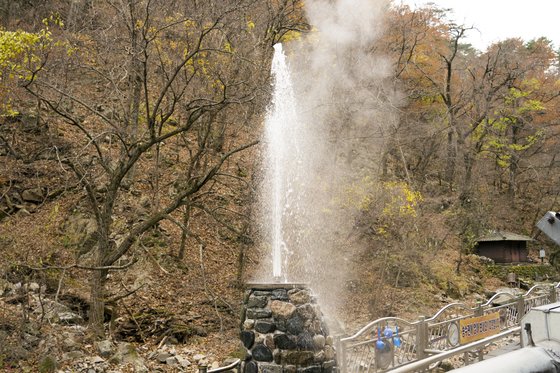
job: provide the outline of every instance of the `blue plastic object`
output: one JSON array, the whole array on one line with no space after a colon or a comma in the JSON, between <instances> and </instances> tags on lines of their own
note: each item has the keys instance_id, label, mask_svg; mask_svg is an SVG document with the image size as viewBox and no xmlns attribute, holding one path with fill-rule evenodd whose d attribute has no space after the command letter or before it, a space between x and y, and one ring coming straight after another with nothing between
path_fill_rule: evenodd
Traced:
<instances>
[{"instance_id":1,"label":"blue plastic object","mask_svg":"<svg viewBox=\"0 0 560 373\"><path fill-rule=\"evenodd\" d=\"M384 337L387 338L392 338L393 336L393 332L391 328L387 325L383 332Z\"/></svg>"},{"instance_id":2,"label":"blue plastic object","mask_svg":"<svg viewBox=\"0 0 560 373\"><path fill-rule=\"evenodd\" d=\"M401 346L402 342L399 336L398 337L398 333L399 329L397 325L396 327L395 333L395 337L393 341L394 346L398 348L399 347Z\"/></svg>"},{"instance_id":3,"label":"blue plastic object","mask_svg":"<svg viewBox=\"0 0 560 373\"><path fill-rule=\"evenodd\" d=\"M385 348L385 344L381 339L381 331L378 327L377 332L377 334L378 340L377 340L375 345L377 349L381 350Z\"/></svg>"}]
</instances>

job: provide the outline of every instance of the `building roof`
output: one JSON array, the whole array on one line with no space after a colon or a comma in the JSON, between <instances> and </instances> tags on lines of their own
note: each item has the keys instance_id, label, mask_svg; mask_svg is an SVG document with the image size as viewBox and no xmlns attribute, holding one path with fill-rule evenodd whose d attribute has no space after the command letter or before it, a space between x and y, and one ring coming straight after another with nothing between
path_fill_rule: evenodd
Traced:
<instances>
[{"instance_id":1,"label":"building roof","mask_svg":"<svg viewBox=\"0 0 560 373\"><path fill-rule=\"evenodd\" d=\"M514 233L502 231L493 231L486 235L477 239L477 242L501 241L532 241L534 240L530 237Z\"/></svg>"}]
</instances>

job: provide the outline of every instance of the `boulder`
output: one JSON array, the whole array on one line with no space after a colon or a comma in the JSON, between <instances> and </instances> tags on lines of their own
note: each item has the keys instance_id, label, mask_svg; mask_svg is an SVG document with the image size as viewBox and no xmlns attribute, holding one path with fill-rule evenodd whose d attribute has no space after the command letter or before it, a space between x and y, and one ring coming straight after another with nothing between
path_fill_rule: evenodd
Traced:
<instances>
[{"instance_id":1,"label":"boulder","mask_svg":"<svg viewBox=\"0 0 560 373\"><path fill-rule=\"evenodd\" d=\"M274 336L274 341L277 348L285 350L291 350L296 349L297 345L293 338L285 334L279 334Z\"/></svg>"},{"instance_id":2,"label":"boulder","mask_svg":"<svg viewBox=\"0 0 560 373\"><path fill-rule=\"evenodd\" d=\"M62 354L62 361L73 361L78 360L84 358L85 354L81 351L77 350L73 350L75 351L66 352Z\"/></svg>"},{"instance_id":3,"label":"boulder","mask_svg":"<svg viewBox=\"0 0 560 373\"><path fill-rule=\"evenodd\" d=\"M175 357L178 363L181 367L186 369L192 365L190 361L186 358L180 355L176 355Z\"/></svg>"},{"instance_id":4,"label":"boulder","mask_svg":"<svg viewBox=\"0 0 560 373\"><path fill-rule=\"evenodd\" d=\"M313 341L315 349L319 350L323 348L326 344L326 338L322 335L318 334L314 336L313 337Z\"/></svg>"},{"instance_id":5,"label":"boulder","mask_svg":"<svg viewBox=\"0 0 560 373\"><path fill-rule=\"evenodd\" d=\"M286 355L285 362L290 365L302 366L306 366L311 364L314 360L314 353L310 351L288 351Z\"/></svg>"},{"instance_id":6,"label":"boulder","mask_svg":"<svg viewBox=\"0 0 560 373\"><path fill-rule=\"evenodd\" d=\"M263 344L260 344L255 346L252 350L252 355L254 360L262 362L272 362L273 360L273 355L271 350Z\"/></svg>"},{"instance_id":7,"label":"boulder","mask_svg":"<svg viewBox=\"0 0 560 373\"><path fill-rule=\"evenodd\" d=\"M310 304L304 304L304 305L297 307L297 312L300 317L305 320L312 319L317 316L316 315L316 311L314 307Z\"/></svg>"},{"instance_id":8,"label":"boulder","mask_svg":"<svg viewBox=\"0 0 560 373\"><path fill-rule=\"evenodd\" d=\"M79 315L73 312L60 312L62 313L58 313L57 318L58 322L62 324L66 324L71 325L80 324L84 322L83 318Z\"/></svg>"},{"instance_id":9,"label":"boulder","mask_svg":"<svg viewBox=\"0 0 560 373\"><path fill-rule=\"evenodd\" d=\"M247 309L246 313L246 317L250 319L259 319L268 318L272 316L272 314L271 310L267 309L260 309L256 308L258 309Z\"/></svg>"},{"instance_id":10,"label":"boulder","mask_svg":"<svg viewBox=\"0 0 560 373\"><path fill-rule=\"evenodd\" d=\"M148 372L143 360L139 355L134 346L130 343L122 342L117 345L117 350L114 355L110 358L110 362L116 364L130 364L134 366L135 372Z\"/></svg>"},{"instance_id":11,"label":"boulder","mask_svg":"<svg viewBox=\"0 0 560 373\"><path fill-rule=\"evenodd\" d=\"M241 340L246 349L250 349L252 346L255 340L255 334L254 332L245 330L241 332L240 337ZM197 360L196 357L195 360Z\"/></svg>"},{"instance_id":12,"label":"boulder","mask_svg":"<svg viewBox=\"0 0 560 373\"><path fill-rule=\"evenodd\" d=\"M92 364L101 364L105 362L105 361L106 360L99 356L92 356L94 357L90 357L90 359L89 359Z\"/></svg>"},{"instance_id":13,"label":"boulder","mask_svg":"<svg viewBox=\"0 0 560 373\"><path fill-rule=\"evenodd\" d=\"M273 300L270 305L270 308L272 312L272 316L275 318L283 318L287 319L287 318L291 317L296 310L296 306L290 303L282 301L277 300Z\"/></svg>"},{"instance_id":14,"label":"boulder","mask_svg":"<svg viewBox=\"0 0 560 373\"><path fill-rule=\"evenodd\" d=\"M298 349L303 350L313 350L315 346L313 336L308 332L302 332L297 338L297 345Z\"/></svg>"},{"instance_id":15,"label":"boulder","mask_svg":"<svg viewBox=\"0 0 560 373\"><path fill-rule=\"evenodd\" d=\"M33 297L34 308L33 313L36 314L44 314L44 318L50 322L67 324L71 325L83 323L83 318L79 315L73 312L70 308L63 304L49 299L40 299L36 294Z\"/></svg>"},{"instance_id":16,"label":"boulder","mask_svg":"<svg viewBox=\"0 0 560 373\"><path fill-rule=\"evenodd\" d=\"M244 373L258 373L258 367L257 363L253 361L250 361L246 363L244 367Z\"/></svg>"},{"instance_id":17,"label":"boulder","mask_svg":"<svg viewBox=\"0 0 560 373\"><path fill-rule=\"evenodd\" d=\"M255 329L257 332L265 334L273 332L275 329L275 323L270 320L258 320L255 325Z\"/></svg>"},{"instance_id":18,"label":"boulder","mask_svg":"<svg viewBox=\"0 0 560 373\"><path fill-rule=\"evenodd\" d=\"M286 328L288 332L289 333L293 335L298 335L303 332L304 328L304 322L299 316L295 315L296 316L292 317L287 321Z\"/></svg>"},{"instance_id":19,"label":"boulder","mask_svg":"<svg viewBox=\"0 0 560 373\"><path fill-rule=\"evenodd\" d=\"M278 300L285 301L289 300L288 294L286 289L277 289L273 291L271 297L272 300Z\"/></svg>"},{"instance_id":20,"label":"boulder","mask_svg":"<svg viewBox=\"0 0 560 373\"><path fill-rule=\"evenodd\" d=\"M283 370L281 365L271 364L261 364L259 365L260 371L262 373L283 373Z\"/></svg>"},{"instance_id":21,"label":"boulder","mask_svg":"<svg viewBox=\"0 0 560 373\"><path fill-rule=\"evenodd\" d=\"M272 334L266 334L264 338L264 343L269 349L274 350L276 347L273 336Z\"/></svg>"},{"instance_id":22,"label":"boulder","mask_svg":"<svg viewBox=\"0 0 560 373\"><path fill-rule=\"evenodd\" d=\"M251 295L247 303L247 307L250 308L263 308L267 306L268 301L267 297L263 296L257 296Z\"/></svg>"},{"instance_id":23,"label":"boulder","mask_svg":"<svg viewBox=\"0 0 560 373\"><path fill-rule=\"evenodd\" d=\"M299 290L295 289L288 292L288 295L291 303L298 305L302 305L310 302L311 300L311 296L309 292L309 291L303 289Z\"/></svg>"},{"instance_id":24,"label":"boulder","mask_svg":"<svg viewBox=\"0 0 560 373\"><path fill-rule=\"evenodd\" d=\"M23 191L21 195L21 197L24 201L38 204L44 201L45 197L45 195L42 189L43 188L31 188L33 189L28 189Z\"/></svg>"},{"instance_id":25,"label":"boulder","mask_svg":"<svg viewBox=\"0 0 560 373\"><path fill-rule=\"evenodd\" d=\"M205 360L206 358L206 356L202 354L195 354L193 357L193 361L194 359L197 364L202 360Z\"/></svg>"},{"instance_id":26,"label":"boulder","mask_svg":"<svg viewBox=\"0 0 560 373\"><path fill-rule=\"evenodd\" d=\"M320 351L316 353L315 352L314 358L314 362L318 363L322 363L324 362L326 358L325 353L324 351Z\"/></svg>"},{"instance_id":27,"label":"boulder","mask_svg":"<svg viewBox=\"0 0 560 373\"><path fill-rule=\"evenodd\" d=\"M166 363L169 358L173 357L173 355L167 352L161 352L157 354L156 358L158 362L162 363Z\"/></svg>"},{"instance_id":28,"label":"boulder","mask_svg":"<svg viewBox=\"0 0 560 373\"><path fill-rule=\"evenodd\" d=\"M244 321L243 325L243 329L246 330L251 330L253 329L255 324L255 320L251 319L248 319Z\"/></svg>"},{"instance_id":29,"label":"boulder","mask_svg":"<svg viewBox=\"0 0 560 373\"><path fill-rule=\"evenodd\" d=\"M324 350L325 352L325 358L328 360L334 360L335 356L335 351L333 347L327 345Z\"/></svg>"},{"instance_id":30,"label":"boulder","mask_svg":"<svg viewBox=\"0 0 560 373\"><path fill-rule=\"evenodd\" d=\"M6 293L11 290L12 286L12 284L2 278L0 278L0 297L1 297Z\"/></svg>"}]
</instances>

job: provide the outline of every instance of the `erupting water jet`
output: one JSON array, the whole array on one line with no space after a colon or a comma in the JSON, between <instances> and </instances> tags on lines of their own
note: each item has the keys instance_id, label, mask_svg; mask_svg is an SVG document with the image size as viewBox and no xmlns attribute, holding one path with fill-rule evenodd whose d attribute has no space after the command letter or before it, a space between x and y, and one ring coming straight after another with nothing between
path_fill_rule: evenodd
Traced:
<instances>
[{"instance_id":1,"label":"erupting water jet","mask_svg":"<svg viewBox=\"0 0 560 373\"><path fill-rule=\"evenodd\" d=\"M267 160L267 179L270 183L269 191L270 197L270 234L272 249L272 277L277 282L287 282L287 277L286 265L288 253L284 220L294 205L290 198L293 198L291 184L294 181L290 171L294 166L291 162L298 149L293 149L295 142L293 138L298 121L295 108L296 104L286 57L281 44L275 44L274 49L274 54L271 68L274 81L272 104L269 108L265 123L266 130L265 137Z\"/></svg>"}]
</instances>

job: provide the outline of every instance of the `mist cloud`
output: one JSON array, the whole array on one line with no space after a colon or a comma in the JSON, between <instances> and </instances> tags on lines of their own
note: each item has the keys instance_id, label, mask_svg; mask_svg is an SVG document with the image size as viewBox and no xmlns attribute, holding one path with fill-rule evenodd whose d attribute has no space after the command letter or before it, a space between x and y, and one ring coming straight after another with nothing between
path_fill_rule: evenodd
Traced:
<instances>
[{"instance_id":1,"label":"mist cloud","mask_svg":"<svg viewBox=\"0 0 560 373\"><path fill-rule=\"evenodd\" d=\"M298 137L304 161L299 169L301 181L299 194L302 230L292 262L305 262L302 275L319 295L331 313L340 311L337 302L341 300L347 278L352 275L351 258L361 251L360 242L356 238L355 223L360 213L359 208L347 202L348 190L365 179L376 178L383 149L385 128L396 120L395 100L387 84L391 76L391 70L386 58L377 52L376 42L382 34L389 0L349 0L327 1L306 1L306 8L310 23L316 30L299 43L292 44L291 63L299 119L302 123Z\"/></svg>"}]
</instances>

